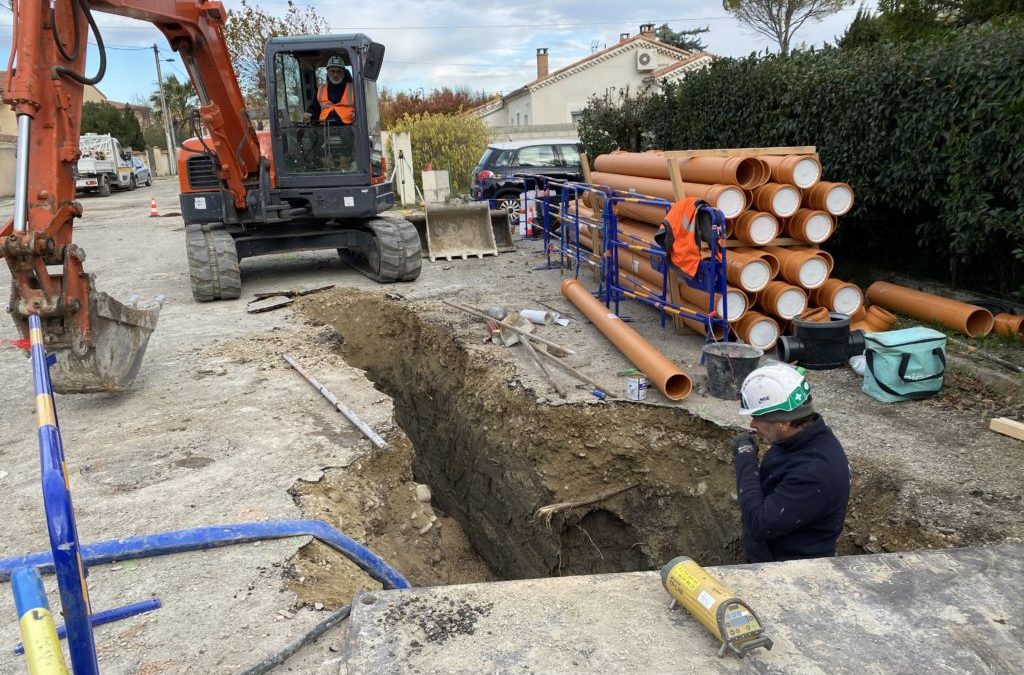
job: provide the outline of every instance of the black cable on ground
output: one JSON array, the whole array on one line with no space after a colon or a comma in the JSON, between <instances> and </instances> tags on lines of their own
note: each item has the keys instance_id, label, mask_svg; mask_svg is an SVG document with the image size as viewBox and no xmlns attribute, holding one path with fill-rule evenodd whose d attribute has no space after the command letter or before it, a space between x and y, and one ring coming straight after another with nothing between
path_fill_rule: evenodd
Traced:
<instances>
[{"instance_id":1,"label":"black cable on ground","mask_svg":"<svg viewBox=\"0 0 1024 675\"><path fill-rule=\"evenodd\" d=\"M314 626L299 639L289 644L279 651L267 657L240 673L240 675L262 675L282 664L298 651L320 637L330 629L348 617L351 610L351 605L347 605L338 610Z\"/></svg>"}]
</instances>

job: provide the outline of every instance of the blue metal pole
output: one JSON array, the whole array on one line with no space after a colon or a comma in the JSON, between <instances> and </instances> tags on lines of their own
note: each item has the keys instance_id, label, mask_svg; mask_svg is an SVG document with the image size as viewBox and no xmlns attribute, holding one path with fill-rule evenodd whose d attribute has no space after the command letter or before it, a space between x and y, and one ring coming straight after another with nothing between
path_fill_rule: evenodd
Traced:
<instances>
[{"instance_id":1,"label":"blue metal pole","mask_svg":"<svg viewBox=\"0 0 1024 675\"><path fill-rule=\"evenodd\" d=\"M202 527L112 540L82 546L82 560L87 567L109 563L200 550L264 540L301 536L312 536L339 552L353 562L388 589L403 589L411 587L405 577L368 549L322 521L314 520L285 520ZM26 555L0 559L0 581L7 579L14 568L29 565L39 567L41 573L53 572L53 558L51 552L40 552Z\"/></svg>"},{"instance_id":2,"label":"blue metal pole","mask_svg":"<svg viewBox=\"0 0 1024 675\"><path fill-rule=\"evenodd\" d=\"M153 598L148 600L93 614L91 618L93 627L113 622L155 610L161 607L161 602L159 598ZM66 635L66 629L65 625L58 625L55 630L58 639L64 639ZM24 653L24 645L20 643L15 646L13 651L17 655Z\"/></svg>"},{"instance_id":3,"label":"blue metal pole","mask_svg":"<svg viewBox=\"0 0 1024 675\"><path fill-rule=\"evenodd\" d=\"M39 317L32 314L29 318L29 326L35 394L36 418L40 451L43 497L53 562L57 576L62 611L68 631L68 642L72 665L76 675L98 675L99 671L90 619L91 612L69 484L61 436L58 428L47 357Z\"/></svg>"}]
</instances>

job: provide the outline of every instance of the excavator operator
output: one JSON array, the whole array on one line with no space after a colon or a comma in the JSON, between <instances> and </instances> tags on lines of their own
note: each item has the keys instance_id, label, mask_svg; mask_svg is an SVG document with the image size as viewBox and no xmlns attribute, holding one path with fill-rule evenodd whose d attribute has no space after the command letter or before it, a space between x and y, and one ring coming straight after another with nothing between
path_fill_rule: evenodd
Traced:
<instances>
[{"instance_id":1,"label":"excavator operator","mask_svg":"<svg viewBox=\"0 0 1024 675\"><path fill-rule=\"evenodd\" d=\"M319 87L316 98L310 102L305 115L306 121L312 121L316 123L351 125L355 118L355 101L351 78L341 56L334 55L327 61L327 81Z\"/></svg>"},{"instance_id":2,"label":"excavator operator","mask_svg":"<svg viewBox=\"0 0 1024 675\"><path fill-rule=\"evenodd\" d=\"M353 124L356 118L355 92L350 75L342 56L334 55L329 58L326 65L327 81L318 88L316 97L311 101L304 115L305 121L313 128L312 133L303 136L304 162L319 165L319 169L349 171L358 169L353 161L354 145Z\"/></svg>"}]
</instances>

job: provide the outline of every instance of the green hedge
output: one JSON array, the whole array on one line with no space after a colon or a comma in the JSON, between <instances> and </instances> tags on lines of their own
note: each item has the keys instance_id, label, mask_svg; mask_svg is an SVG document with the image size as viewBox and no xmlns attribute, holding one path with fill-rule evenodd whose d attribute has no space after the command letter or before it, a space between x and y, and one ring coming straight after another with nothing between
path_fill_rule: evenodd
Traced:
<instances>
[{"instance_id":1,"label":"green hedge","mask_svg":"<svg viewBox=\"0 0 1024 675\"><path fill-rule=\"evenodd\" d=\"M753 147L779 145L817 145L828 179L850 182L856 193L856 209L841 220L836 242L840 250L864 261L914 272L953 277L953 281L1002 292L1019 291L1024 280L1021 261L1024 238L1024 64L1024 23L1014 22L999 26L984 25L924 42L880 45L863 49L796 52L787 58L768 56L719 60L648 102L642 116L647 147L680 148Z\"/></svg>"}]
</instances>

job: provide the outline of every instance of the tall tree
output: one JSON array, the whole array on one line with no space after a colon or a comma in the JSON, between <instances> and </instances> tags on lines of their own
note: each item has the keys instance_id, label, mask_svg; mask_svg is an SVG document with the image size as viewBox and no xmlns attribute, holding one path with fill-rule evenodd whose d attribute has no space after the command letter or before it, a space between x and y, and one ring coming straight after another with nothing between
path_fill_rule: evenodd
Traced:
<instances>
[{"instance_id":1,"label":"tall tree","mask_svg":"<svg viewBox=\"0 0 1024 675\"><path fill-rule=\"evenodd\" d=\"M845 7L853 4L854 0L723 0L723 8L754 32L774 40L778 45L782 55L788 55L794 34L809 20L819 21Z\"/></svg>"},{"instance_id":2,"label":"tall tree","mask_svg":"<svg viewBox=\"0 0 1024 675\"><path fill-rule=\"evenodd\" d=\"M192 136L189 124L189 118L192 112L197 106L198 101L194 86L188 81L179 81L173 73L164 79L164 92L169 113L176 137L180 141ZM161 107L159 88L151 94L149 101L155 111L155 118L159 126L163 124L163 113Z\"/></svg>"},{"instance_id":3,"label":"tall tree","mask_svg":"<svg viewBox=\"0 0 1024 675\"><path fill-rule=\"evenodd\" d=\"M700 38L701 34L709 32L709 27L697 28L692 29L675 31L670 28L667 23L664 23L656 29L656 36L659 41L685 50L697 52L704 51L706 46Z\"/></svg>"},{"instance_id":4,"label":"tall tree","mask_svg":"<svg viewBox=\"0 0 1024 675\"><path fill-rule=\"evenodd\" d=\"M267 108L264 51L268 38L279 36L325 34L329 29L327 21L312 7L299 7L292 0L288 0L288 8L282 17L272 14L246 0L241 0L241 9L228 10L228 17L224 27L224 35L247 106L257 115L265 114Z\"/></svg>"}]
</instances>

